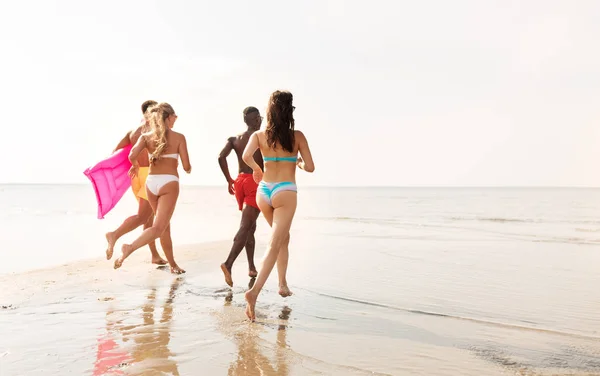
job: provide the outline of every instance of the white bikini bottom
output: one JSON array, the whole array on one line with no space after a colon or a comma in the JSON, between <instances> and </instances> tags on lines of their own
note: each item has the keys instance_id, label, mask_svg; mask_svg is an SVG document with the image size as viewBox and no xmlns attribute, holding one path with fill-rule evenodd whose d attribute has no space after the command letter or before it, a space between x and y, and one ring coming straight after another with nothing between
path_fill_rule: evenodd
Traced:
<instances>
[{"instance_id":1,"label":"white bikini bottom","mask_svg":"<svg viewBox=\"0 0 600 376\"><path fill-rule=\"evenodd\" d=\"M148 175L146 182L146 186L152 194L157 195L162 187L168 183L175 181L179 182L179 178L177 176L169 174L158 174L156 175Z\"/></svg>"}]
</instances>

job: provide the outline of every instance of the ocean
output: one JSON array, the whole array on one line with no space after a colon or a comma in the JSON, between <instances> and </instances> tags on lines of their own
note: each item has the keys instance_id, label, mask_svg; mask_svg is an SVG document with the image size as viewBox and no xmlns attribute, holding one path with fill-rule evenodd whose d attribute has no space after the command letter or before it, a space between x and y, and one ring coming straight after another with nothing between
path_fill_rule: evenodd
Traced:
<instances>
[{"instance_id":1,"label":"ocean","mask_svg":"<svg viewBox=\"0 0 600 376\"><path fill-rule=\"evenodd\" d=\"M0 279L3 283L5 296L0 295L0 374L183 374L278 374L493 375L600 374L600 272L600 189L536 188L299 188L297 212L292 226L288 280L294 296L282 300L277 294L275 268L259 299L257 324L246 323L243 314L243 293L248 283L244 251L234 265L234 289L228 290L218 266L226 258L241 217L236 202L224 187L183 187L171 225L176 259L188 273L179 279L148 264L148 252L142 248L116 272L104 258L104 234L136 211L137 203L129 191L106 219L97 220L95 196L90 185L0 185L0 217L4 262L0 264ZM264 252L270 231L265 221L259 217L256 256L257 266ZM71 326L79 326L79 335L63 332ZM134 231L117 244L132 240L141 230ZM51 343L40 344L40 330ZM107 358L115 363L98 371ZM111 341L99 344L108 335ZM178 250L185 254L179 262Z\"/></svg>"}]
</instances>

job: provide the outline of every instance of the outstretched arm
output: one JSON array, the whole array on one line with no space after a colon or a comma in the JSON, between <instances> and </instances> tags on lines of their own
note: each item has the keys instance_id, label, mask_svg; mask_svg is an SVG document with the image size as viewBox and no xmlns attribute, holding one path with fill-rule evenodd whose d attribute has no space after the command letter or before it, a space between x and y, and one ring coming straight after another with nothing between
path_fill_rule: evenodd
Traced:
<instances>
[{"instance_id":1,"label":"outstretched arm","mask_svg":"<svg viewBox=\"0 0 600 376\"><path fill-rule=\"evenodd\" d=\"M189 155L187 147L187 142L185 136L182 135L182 140L179 146L179 152L182 163L183 168L186 173L191 173L191 166L189 158Z\"/></svg>"},{"instance_id":2,"label":"outstretched arm","mask_svg":"<svg viewBox=\"0 0 600 376\"><path fill-rule=\"evenodd\" d=\"M230 175L228 167L227 158L233 149L233 143L235 139L234 137L230 137L227 141L226 145L224 147L219 154L218 158L218 162L222 172L228 183L228 184L232 184L233 180Z\"/></svg>"},{"instance_id":3,"label":"outstretched arm","mask_svg":"<svg viewBox=\"0 0 600 376\"><path fill-rule=\"evenodd\" d=\"M299 161L297 166L307 172L313 172L315 168L314 164L308 143L306 138L302 132L296 130L296 136L298 137L299 149L300 154L302 158Z\"/></svg>"},{"instance_id":4,"label":"outstretched arm","mask_svg":"<svg viewBox=\"0 0 600 376\"><path fill-rule=\"evenodd\" d=\"M120 140L118 144L113 151L113 153L120 149L121 149L129 145L130 145L130 132L127 132L124 137Z\"/></svg>"},{"instance_id":5,"label":"outstretched arm","mask_svg":"<svg viewBox=\"0 0 600 376\"><path fill-rule=\"evenodd\" d=\"M243 153L242 160L254 171L263 171L254 159L254 152L258 149L259 145L258 141L258 137L256 133L253 133L250 137L249 141Z\"/></svg>"}]
</instances>

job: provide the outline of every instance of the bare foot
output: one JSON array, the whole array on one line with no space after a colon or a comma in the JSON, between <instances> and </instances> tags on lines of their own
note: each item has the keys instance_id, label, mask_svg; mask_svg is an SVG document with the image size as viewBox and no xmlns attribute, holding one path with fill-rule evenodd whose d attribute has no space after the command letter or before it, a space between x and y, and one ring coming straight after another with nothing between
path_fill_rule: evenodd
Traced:
<instances>
[{"instance_id":1,"label":"bare foot","mask_svg":"<svg viewBox=\"0 0 600 376\"><path fill-rule=\"evenodd\" d=\"M279 290L279 295L285 298L286 297L293 295L293 294L289 289L287 285L283 285L285 286L281 286Z\"/></svg>"},{"instance_id":2,"label":"bare foot","mask_svg":"<svg viewBox=\"0 0 600 376\"><path fill-rule=\"evenodd\" d=\"M254 322L254 321L256 317L255 312L255 307L257 298L258 297L251 292L252 291L247 291L245 294L245 300L247 301L247 305L245 313L250 320L250 321Z\"/></svg>"},{"instance_id":3,"label":"bare foot","mask_svg":"<svg viewBox=\"0 0 600 376\"><path fill-rule=\"evenodd\" d=\"M124 261L133 251L131 248L131 245L124 244L122 247L122 256L115 260L114 265L114 269L117 269L121 267Z\"/></svg>"},{"instance_id":4,"label":"bare foot","mask_svg":"<svg viewBox=\"0 0 600 376\"><path fill-rule=\"evenodd\" d=\"M105 234L106 239L108 243L108 246L106 250L106 259L109 260L111 259L113 255L114 247L116 240L113 233L109 232Z\"/></svg>"},{"instance_id":5,"label":"bare foot","mask_svg":"<svg viewBox=\"0 0 600 376\"><path fill-rule=\"evenodd\" d=\"M174 274L182 274L186 272L186 271L180 268L180 267L176 265L171 267L171 273Z\"/></svg>"},{"instance_id":6,"label":"bare foot","mask_svg":"<svg viewBox=\"0 0 600 376\"><path fill-rule=\"evenodd\" d=\"M250 269L248 275L250 278L254 278L257 277L258 273L255 269Z\"/></svg>"},{"instance_id":7,"label":"bare foot","mask_svg":"<svg viewBox=\"0 0 600 376\"><path fill-rule=\"evenodd\" d=\"M233 286L233 280L232 282L231 272L227 267L225 263L222 263L221 266L221 270L223 271L225 278L226 283L231 287Z\"/></svg>"},{"instance_id":8,"label":"bare foot","mask_svg":"<svg viewBox=\"0 0 600 376\"><path fill-rule=\"evenodd\" d=\"M167 263L167 261L166 261L159 256L157 255L152 257L152 264L162 265L166 265Z\"/></svg>"}]
</instances>

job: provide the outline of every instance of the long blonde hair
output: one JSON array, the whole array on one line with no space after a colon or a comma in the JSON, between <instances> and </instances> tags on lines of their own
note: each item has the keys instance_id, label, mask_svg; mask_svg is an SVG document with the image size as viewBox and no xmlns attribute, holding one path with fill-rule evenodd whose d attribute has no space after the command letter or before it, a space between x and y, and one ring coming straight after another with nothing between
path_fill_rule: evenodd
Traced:
<instances>
[{"instance_id":1,"label":"long blonde hair","mask_svg":"<svg viewBox=\"0 0 600 376\"><path fill-rule=\"evenodd\" d=\"M149 115L149 122L153 133L152 138L155 143L155 148L154 152L150 154L150 161L153 165L159 159L161 155L167 147L167 139L166 137L167 127L165 123L166 119L175 112L171 105L165 102L153 106L148 109Z\"/></svg>"}]
</instances>

